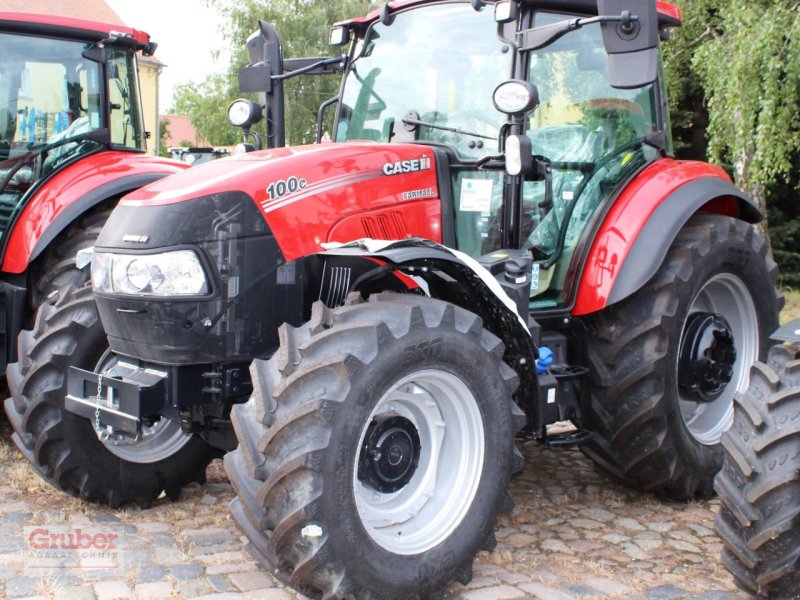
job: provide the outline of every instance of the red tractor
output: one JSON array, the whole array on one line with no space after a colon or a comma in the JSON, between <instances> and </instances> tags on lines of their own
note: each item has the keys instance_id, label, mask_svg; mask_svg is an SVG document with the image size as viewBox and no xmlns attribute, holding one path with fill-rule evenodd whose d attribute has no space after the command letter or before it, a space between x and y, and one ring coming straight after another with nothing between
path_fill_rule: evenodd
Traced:
<instances>
[{"instance_id":1,"label":"red tractor","mask_svg":"<svg viewBox=\"0 0 800 600\"><path fill-rule=\"evenodd\" d=\"M31 326L36 308L62 286L86 281L88 275L75 267L74 256L78 249L92 246L102 226L119 197L137 188L184 169L183 165L143 155L145 141L139 97L136 52L152 54L156 47L143 32L115 25L55 16L17 13L0 13L0 40L3 50L0 60L0 262L0 362L3 368L17 360L17 342L22 330ZM22 334L23 357L35 342L29 334ZM33 459L34 447L17 436L16 441Z\"/></svg>"},{"instance_id":2,"label":"red tractor","mask_svg":"<svg viewBox=\"0 0 800 600\"><path fill-rule=\"evenodd\" d=\"M50 481L83 499L148 504L164 490L174 498L186 482L201 479L208 460L222 452L237 495L231 508L256 557L281 580L314 598L408 598L434 595L452 580L468 582L476 552L493 547L496 517L512 506L506 483L523 462L514 442L519 435L553 446L577 446L615 480L674 498L708 497L723 459L721 439L734 418L733 397L747 389L750 366L765 354L782 305L766 243L753 229L761 213L719 167L673 159L658 41L681 22L677 7L653 0L405 0L333 27L332 42L346 51L333 59L284 64L278 37L267 23L247 42L253 64L240 74L243 90L264 92L263 104L239 100L229 114L248 136L266 106L268 150L201 165L130 194L116 207L91 253L92 289L74 288L43 314L7 406L18 435L38 451L27 455ZM339 94L320 109L320 136L326 107L336 106L333 143L284 148L282 83L286 76L334 69L344 72ZM49 369L48 356L70 371L68 387L44 389L29 383ZM552 434L547 426L566 420L575 425L570 433ZM58 339L72 340L70 356L60 353Z\"/></svg>"}]
</instances>

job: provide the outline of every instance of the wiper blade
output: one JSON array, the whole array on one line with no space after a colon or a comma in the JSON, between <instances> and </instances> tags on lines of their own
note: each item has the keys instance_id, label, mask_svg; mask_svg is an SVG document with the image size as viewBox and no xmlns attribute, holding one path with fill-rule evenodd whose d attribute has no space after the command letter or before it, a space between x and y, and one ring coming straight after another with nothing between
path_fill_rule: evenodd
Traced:
<instances>
[{"instance_id":1,"label":"wiper blade","mask_svg":"<svg viewBox=\"0 0 800 600\"><path fill-rule=\"evenodd\" d=\"M477 138L492 140L496 140L496 137L488 136L474 132L467 131L457 128L445 126L430 122L407 116L402 119L402 123L407 125L422 126L428 127L434 129L441 130Z\"/></svg>"}]
</instances>

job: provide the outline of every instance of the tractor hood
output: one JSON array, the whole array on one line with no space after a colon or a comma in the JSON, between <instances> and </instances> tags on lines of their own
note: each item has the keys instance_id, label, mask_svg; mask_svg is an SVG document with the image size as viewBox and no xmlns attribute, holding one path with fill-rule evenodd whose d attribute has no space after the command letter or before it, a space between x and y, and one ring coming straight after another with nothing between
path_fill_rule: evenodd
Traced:
<instances>
[{"instance_id":1,"label":"tractor hood","mask_svg":"<svg viewBox=\"0 0 800 600\"><path fill-rule=\"evenodd\" d=\"M429 147L413 144L329 143L316 145L281 148L250 153L208 163L135 191L125 197L121 204L129 206L146 206L170 204L220 192L241 191L251 195L255 201L266 206L277 200L284 200L291 195L302 191L306 196L321 186L352 179L365 180L381 177L428 172L433 173L432 151ZM294 178L297 184L284 189L280 182L290 182Z\"/></svg>"},{"instance_id":2,"label":"tractor hood","mask_svg":"<svg viewBox=\"0 0 800 600\"><path fill-rule=\"evenodd\" d=\"M413 234L441 241L441 207L436 172L436 155L431 147L413 144L348 143L344 144L325 144L268 150L211 162L164 179L129 194L122 200L116 222L125 214L125 239L157 239L158 220L153 218L158 209L233 192L246 195L268 225L287 261L323 250L321 244L328 242L348 242L359 238L402 239ZM99 245L145 249L142 245L130 244L122 239L113 240L103 235ZM182 244L201 241L184 239Z\"/></svg>"},{"instance_id":3,"label":"tractor hood","mask_svg":"<svg viewBox=\"0 0 800 600\"><path fill-rule=\"evenodd\" d=\"M327 241L344 243L363 238L402 239L413 235L437 241L441 238L441 205L436 173L436 156L443 152L421 145L384 145L364 143L278 149L214 161L161 180L126 196L113 212L96 242L93 273L98 309L113 350L158 364L179 365L250 359L269 354L277 347L277 331L282 322L298 325L308 318L304 307L311 305L306 295L320 293L303 285L312 261L298 260L323 251ZM177 251L194 253L201 263L207 285L196 295L150 297L136 292L129 265L150 263L144 274L160 273L166 256Z\"/></svg>"}]
</instances>

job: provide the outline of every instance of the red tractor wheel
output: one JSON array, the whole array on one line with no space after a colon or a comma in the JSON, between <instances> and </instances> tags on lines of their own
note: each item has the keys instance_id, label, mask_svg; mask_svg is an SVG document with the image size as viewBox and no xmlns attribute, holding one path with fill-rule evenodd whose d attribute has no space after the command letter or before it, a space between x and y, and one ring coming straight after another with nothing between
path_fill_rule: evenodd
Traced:
<instances>
[{"instance_id":1,"label":"red tractor wheel","mask_svg":"<svg viewBox=\"0 0 800 600\"><path fill-rule=\"evenodd\" d=\"M723 502L715 526L724 543L722 560L740 587L751 593L770 598L800 598L800 347L775 346L770 353L768 364L757 363L753 368L748 391L735 398L734 424L722 439L725 455L723 467L716 479L715 488Z\"/></svg>"},{"instance_id":2,"label":"red tractor wheel","mask_svg":"<svg viewBox=\"0 0 800 600\"><path fill-rule=\"evenodd\" d=\"M776 291L777 267L767 256L767 243L745 222L716 215L696 215L678 235L654 278L634 295L591 318L589 352L593 377L592 407L595 435L582 449L606 474L635 488L656 492L678 499L712 495L713 480L722 463L721 437L733 420L733 396L747 389L750 366L765 355L771 331L776 330L783 297Z\"/></svg>"}]
</instances>

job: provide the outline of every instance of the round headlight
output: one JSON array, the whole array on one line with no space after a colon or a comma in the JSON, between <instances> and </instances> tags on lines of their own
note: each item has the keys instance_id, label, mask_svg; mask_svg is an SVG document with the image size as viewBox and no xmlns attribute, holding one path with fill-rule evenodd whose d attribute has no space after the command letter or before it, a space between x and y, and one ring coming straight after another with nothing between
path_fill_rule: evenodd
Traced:
<instances>
[{"instance_id":1,"label":"round headlight","mask_svg":"<svg viewBox=\"0 0 800 600\"><path fill-rule=\"evenodd\" d=\"M139 291L144 291L148 286L150 282L149 265L144 260L136 259L128 264L126 272L127 281L134 290Z\"/></svg>"},{"instance_id":2,"label":"round headlight","mask_svg":"<svg viewBox=\"0 0 800 600\"><path fill-rule=\"evenodd\" d=\"M499 85L495 90L493 95L493 99L496 109L505 114L518 115L526 113L538 106L539 102L539 97L537 88L532 84L526 81L520 80L509 80Z\"/></svg>"},{"instance_id":3,"label":"round headlight","mask_svg":"<svg viewBox=\"0 0 800 600\"><path fill-rule=\"evenodd\" d=\"M245 127L257 122L262 118L262 109L260 105L252 101L244 99L238 99L231 104L228 111L229 122L236 127Z\"/></svg>"}]
</instances>

